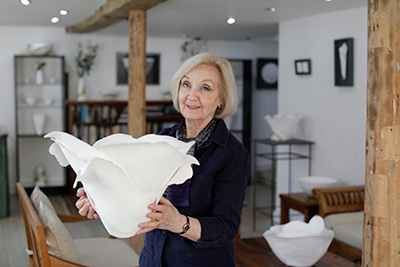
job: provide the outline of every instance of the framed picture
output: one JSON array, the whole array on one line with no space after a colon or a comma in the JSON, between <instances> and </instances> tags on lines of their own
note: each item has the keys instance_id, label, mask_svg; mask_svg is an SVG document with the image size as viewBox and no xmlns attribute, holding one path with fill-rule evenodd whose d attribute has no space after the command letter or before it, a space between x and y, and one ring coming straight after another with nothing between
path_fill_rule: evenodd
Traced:
<instances>
[{"instance_id":1,"label":"framed picture","mask_svg":"<svg viewBox=\"0 0 400 267\"><path fill-rule=\"evenodd\" d=\"M298 59L300 60L295 60L295 73L298 75L310 75L311 73L311 60L309 59Z\"/></svg>"},{"instance_id":2,"label":"framed picture","mask_svg":"<svg viewBox=\"0 0 400 267\"><path fill-rule=\"evenodd\" d=\"M276 58L260 58L258 59L257 60L257 73L256 84L258 89L277 89L278 87L278 59Z\"/></svg>"},{"instance_id":3,"label":"framed picture","mask_svg":"<svg viewBox=\"0 0 400 267\"><path fill-rule=\"evenodd\" d=\"M158 85L160 82L160 54L146 54L146 84L153 85ZM129 54L126 52L117 52L117 85L128 85L129 58Z\"/></svg>"},{"instance_id":4,"label":"framed picture","mask_svg":"<svg viewBox=\"0 0 400 267\"><path fill-rule=\"evenodd\" d=\"M335 67L334 65L335 71L335 86L353 86L354 57L353 44L353 38L349 38L345 39L334 40L334 57Z\"/></svg>"}]
</instances>

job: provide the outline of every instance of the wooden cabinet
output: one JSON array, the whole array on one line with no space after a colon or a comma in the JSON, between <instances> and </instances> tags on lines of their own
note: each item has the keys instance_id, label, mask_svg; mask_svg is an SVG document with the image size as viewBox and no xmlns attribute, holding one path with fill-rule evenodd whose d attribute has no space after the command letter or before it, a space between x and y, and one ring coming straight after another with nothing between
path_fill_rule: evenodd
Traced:
<instances>
[{"instance_id":1,"label":"wooden cabinet","mask_svg":"<svg viewBox=\"0 0 400 267\"><path fill-rule=\"evenodd\" d=\"M15 96L16 118L16 138L17 160L17 181L21 182L28 190L39 184L46 193L59 193L66 192L66 173L65 168L61 167L53 156L49 154L48 149L51 144L50 140L43 138L44 134L54 130L61 131L65 131L65 109L66 85L64 66L64 56L23 56L18 55L14 57L15 73ZM42 67L37 71L39 65Z\"/></svg>"},{"instance_id":2,"label":"wooden cabinet","mask_svg":"<svg viewBox=\"0 0 400 267\"><path fill-rule=\"evenodd\" d=\"M67 101L67 119L68 123L67 131L71 134L88 143L92 144L99 139L114 133L127 133L128 114L127 105L127 101ZM183 117L174 109L172 101L161 101L146 101L146 113L147 129L146 133L156 133L179 122ZM75 175L70 168L68 177L68 181L70 193L73 194L73 184Z\"/></svg>"}]
</instances>

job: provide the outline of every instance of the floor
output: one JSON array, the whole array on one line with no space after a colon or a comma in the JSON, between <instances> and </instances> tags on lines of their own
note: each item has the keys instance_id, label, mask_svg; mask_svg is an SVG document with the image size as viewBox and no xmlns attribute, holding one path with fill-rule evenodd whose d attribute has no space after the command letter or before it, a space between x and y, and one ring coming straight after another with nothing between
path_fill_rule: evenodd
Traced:
<instances>
[{"instance_id":1,"label":"floor","mask_svg":"<svg viewBox=\"0 0 400 267\"><path fill-rule=\"evenodd\" d=\"M23 267L28 266L28 261L25 250L26 248L26 240L22 217L20 211L18 200L16 196L10 196L10 217L0 219L0 267ZM242 222L240 230L242 238L261 236L271 226L271 218L262 212L256 212L256 230L253 230L253 185L249 185L247 191L242 217ZM66 225L73 238L82 238L108 235L104 228L99 220L95 220L81 223L70 223ZM263 183L259 183L256 187L257 191L257 206L266 206L270 205L271 193L271 188ZM58 213L68 213L68 210L60 196L51 196L50 198Z\"/></svg>"}]
</instances>

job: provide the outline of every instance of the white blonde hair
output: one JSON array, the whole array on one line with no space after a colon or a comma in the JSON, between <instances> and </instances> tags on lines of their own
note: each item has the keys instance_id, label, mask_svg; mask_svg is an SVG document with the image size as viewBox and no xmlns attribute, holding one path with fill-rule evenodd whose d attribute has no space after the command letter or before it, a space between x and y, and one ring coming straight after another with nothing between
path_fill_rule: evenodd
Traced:
<instances>
[{"instance_id":1,"label":"white blonde hair","mask_svg":"<svg viewBox=\"0 0 400 267\"><path fill-rule=\"evenodd\" d=\"M173 76L171 83L170 89L174 106L177 110L177 111L181 112L179 105L179 101L178 96L180 86L182 78L189 72L196 67L203 64L207 65L214 66L219 70L220 82L220 95L222 102L222 108L217 111L215 117L218 118L223 118L232 115L236 110L238 103L238 98L235 80L233 73L232 68L228 60L206 53L201 53L190 58L183 63L178 69Z\"/></svg>"}]
</instances>

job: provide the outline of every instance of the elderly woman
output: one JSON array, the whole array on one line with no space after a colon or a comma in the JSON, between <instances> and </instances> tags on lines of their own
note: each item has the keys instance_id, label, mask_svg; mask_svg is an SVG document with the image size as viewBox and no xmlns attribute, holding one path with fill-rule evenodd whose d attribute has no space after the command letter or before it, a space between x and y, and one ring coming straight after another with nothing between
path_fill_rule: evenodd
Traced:
<instances>
[{"instance_id":1,"label":"elderly woman","mask_svg":"<svg viewBox=\"0 0 400 267\"><path fill-rule=\"evenodd\" d=\"M248 153L241 143L230 133L222 119L234 113L237 106L237 94L234 77L230 64L227 60L209 54L203 53L188 59L177 71L173 77L171 84L171 89L174 105L184 118L179 124L164 130L159 134L173 136L185 142L195 140L195 144L188 153L192 154L200 162L200 166L193 166L193 176L183 184L170 186L158 204L151 204L147 207L156 212L150 212L147 216L150 220L139 224L140 229L137 234L146 233L145 244L140 256L140 267L169 266L234 266L234 249L233 240L238 232L247 183L249 175L249 158ZM77 196L83 195L82 202L77 201L77 206L80 210L80 214L90 217L97 217L90 205L83 202L85 196L82 189Z\"/></svg>"}]
</instances>

